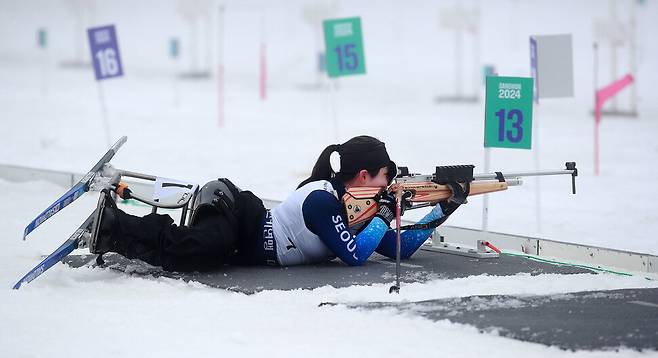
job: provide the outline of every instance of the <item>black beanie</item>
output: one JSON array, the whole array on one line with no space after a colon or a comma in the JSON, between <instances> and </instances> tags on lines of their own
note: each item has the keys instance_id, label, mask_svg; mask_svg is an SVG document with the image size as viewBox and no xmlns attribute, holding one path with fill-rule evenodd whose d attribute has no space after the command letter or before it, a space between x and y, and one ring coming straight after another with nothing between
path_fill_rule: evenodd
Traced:
<instances>
[{"instance_id":1,"label":"black beanie","mask_svg":"<svg viewBox=\"0 0 658 358\"><path fill-rule=\"evenodd\" d=\"M373 137L363 135L353 138L339 146L338 151L340 155L340 173L350 175L356 175L360 170L365 169L371 171L390 166L391 161L388 154L384 143Z\"/></svg>"},{"instance_id":2,"label":"black beanie","mask_svg":"<svg viewBox=\"0 0 658 358\"><path fill-rule=\"evenodd\" d=\"M388 167L388 179L389 183L394 179L397 173L397 168L394 162L391 161L386 150L385 144L374 137L364 135L355 137L340 145L335 144L329 146L322 152L313 169L311 176L300 184L298 188L310 182L320 180L328 180L335 176L340 180L345 181L351 179L361 170L374 171L384 167ZM330 160L330 156L334 151L338 152L340 156L340 169L338 173L334 173L331 167Z\"/></svg>"}]
</instances>

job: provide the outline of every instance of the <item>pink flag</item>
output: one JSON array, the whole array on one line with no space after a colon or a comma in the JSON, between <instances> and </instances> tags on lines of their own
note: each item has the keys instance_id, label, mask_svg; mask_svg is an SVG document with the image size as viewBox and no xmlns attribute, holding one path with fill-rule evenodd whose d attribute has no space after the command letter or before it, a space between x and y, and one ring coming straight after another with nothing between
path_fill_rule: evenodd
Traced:
<instances>
[{"instance_id":1,"label":"pink flag","mask_svg":"<svg viewBox=\"0 0 658 358\"><path fill-rule=\"evenodd\" d=\"M627 74L626 76L601 89L596 92L595 117L597 122L599 122L601 118L601 110L605 102L609 99L613 97L620 91L628 85L632 83L635 80L631 74Z\"/></svg>"},{"instance_id":2,"label":"pink flag","mask_svg":"<svg viewBox=\"0 0 658 358\"><path fill-rule=\"evenodd\" d=\"M261 42L260 51L260 75L259 79L260 99L265 101L267 90L267 71L266 44L263 42Z\"/></svg>"},{"instance_id":3,"label":"pink flag","mask_svg":"<svg viewBox=\"0 0 658 358\"><path fill-rule=\"evenodd\" d=\"M596 91L595 97L596 101L595 106L594 145L595 146L594 153L594 163L595 173L598 177L599 171L599 127L601 119L601 111L604 104L607 100L615 96L620 91L634 81L633 75L627 74L626 76L601 89Z\"/></svg>"}]
</instances>

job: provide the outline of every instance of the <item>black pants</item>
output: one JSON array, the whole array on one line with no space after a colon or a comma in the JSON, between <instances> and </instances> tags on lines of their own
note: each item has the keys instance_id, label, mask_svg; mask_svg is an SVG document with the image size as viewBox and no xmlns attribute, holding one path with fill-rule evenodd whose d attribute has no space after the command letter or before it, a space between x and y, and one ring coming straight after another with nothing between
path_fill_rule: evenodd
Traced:
<instances>
[{"instance_id":1,"label":"black pants","mask_svg":"<svg viewBox=\"0 0 658 358\"><path fill-rule=\"evenodd\" d=\"M114 251L128 258L136 258L169 271L204 271L216 269L226 264L235 264L248 265L259 264L254 258L258 243L262 234L262 224L266 211L260 199L250 192L235 190L236 205L233 213L223 213L219 211L207 214L197 220L194 226L177 226L171 216L151 213L143 217L131 215L117 209L118 241L119 243Z\"/></svg>"}]
</instances>

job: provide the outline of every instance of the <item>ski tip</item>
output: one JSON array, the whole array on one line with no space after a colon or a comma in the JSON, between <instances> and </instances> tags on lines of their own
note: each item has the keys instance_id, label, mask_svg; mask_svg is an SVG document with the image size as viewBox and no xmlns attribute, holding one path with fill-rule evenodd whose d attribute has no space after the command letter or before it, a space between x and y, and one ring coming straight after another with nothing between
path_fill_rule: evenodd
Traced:
<instances>
[{"instance_id":1,"label":"ski tip","mask_svg":"<svg viewBox=\"0 0 658 358\"><path fill-rule=\"evenodd\" d=\"M29 225L25 227L23 235L23 241L25 241L27 237L34 229L33 223L30 223Z\"/></svg>"},{"instance_id":2,"label":"ski tip","mask_svg":"<svg viewBox=\"0 0 658 358\"><path fill-rule=\"evenodd\" d=\"M19 281L12 287L12 289L17 290L21 287L22 281L23 280Z\"/></svg>"},{"instance_id":3,"label":"ski tip","mask_svg":"<svg viewBox=\"0 0 658 358\"><path fill-rule=\"evenodd\" d=\"M126 142L128 138L124 135L111 147L111 150L115 151L115 152Z\"/></svg>"}]
</instances>

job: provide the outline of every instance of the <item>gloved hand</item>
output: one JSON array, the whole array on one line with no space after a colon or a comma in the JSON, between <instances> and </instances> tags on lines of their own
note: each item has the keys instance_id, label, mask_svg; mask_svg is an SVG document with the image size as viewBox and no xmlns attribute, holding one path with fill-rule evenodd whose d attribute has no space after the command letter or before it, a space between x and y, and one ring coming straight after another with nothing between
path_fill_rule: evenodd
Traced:
<instances>
[{"instance_id":1,"label":"gloved hand","mask_svg":"<svg viewBox=\"0 0 658 358\"><path fill-rule=\"evenodd\" d=\"M387 191L384 191L378 201L379 210L375 216L380 218L388 225L390 225L390 222L395 219L396 205L396 201L395 194Z\"/></svg>"},{"instance_id":2,"label":"gloved hand","mask_svg":"<svg viewBox=\"0 0 658 358\"><path fill-rule=\"evenodd\" d=\"M388 224L395 219L396 207L396 198L395 193L385 191L381 196L378 202L379 206L379 210L375 216L379 217L383 220ZM411 207L409 200L414 194L410 192L403 192L401 199L401 217L407 208Z\"/></svg>"},{"instance_id":3,"label":"gloved hand","mask_svg":"<svg viewBox=\"0 0 658 358\"><path fill-rule=\"evenodd\" d=\"M446 201L440 202L441 208L445 216L452 214L461 204L465 203L468 194L460 184L456 182L449 182L445 184L450 188L452 192L452 196Z\"/></svg>"},{"instance_id":4,"label":"gloved hand","mask_svg":"<svg viewBox=\"0 0 658 358\"><path fill-rule=\"evenodd\" d=\"M401 216L403 215L406 210L412 207L412 204L410 200L414 195L411 191L404 191L401 197Z\"/></svg>"}]
</instances>

